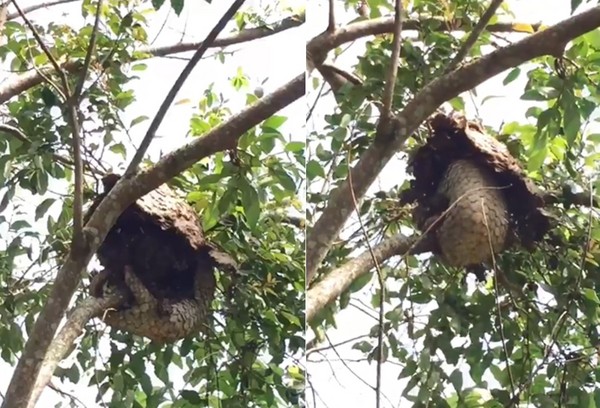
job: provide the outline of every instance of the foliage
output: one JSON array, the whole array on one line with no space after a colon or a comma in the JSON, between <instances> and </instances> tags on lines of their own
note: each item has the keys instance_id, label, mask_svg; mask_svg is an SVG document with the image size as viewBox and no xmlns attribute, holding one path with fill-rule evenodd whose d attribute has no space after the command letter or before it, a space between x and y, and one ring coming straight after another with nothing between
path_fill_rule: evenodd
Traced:
<instances>
[{"instance_id":1,"label":"foliage","mask_svg":"<svg viewBox=\"0 0 600 408\"><path fill-rule=\"evenodd\" d=\"M597 208L573 205L568 201L575 191L599 191L598 116L600 73L600 33L597 29L569 43L562 58L542 57L504 74L504 86L518 80L525 85L515 97L530 105L522 113L512 112L508 98L502 116L510 121L488 131L499 136L524 166L529 177L547 191L555 192L562 198L550 210L558 219L552 237L532 253L521 250L509 251L496 260L498 269L505 272L511 282L530 289L521 297L508 296L504 289L495 287L491 278L484 284L465 283L462 271L445 267L433 259L410 256L405 259L391 258L381 266L386 285L383 345L376 340L380 325L373 326L367 340L354 341L354 349L374 364L380 347L384 348L384 358L402 381L402 406L471 407L516 406L520 401L535 406L598 406L600 402L599 372L597 362L600 252L597 245L600 238ZM357 54L352 70L363 79L363 86L344 89L335 106L325 97L318 103L322 110L309 134L309 155L307 164L309 219L317 220L323 205L337 187L347 182L348 169L374 140L378 117L376 101L381 101L392 47L391 33L367 38L364 49L340 48L334 54ZM440 76L488 5L486 1L420 1L404 2L406 19L423 21L420 31L403 31L401 56L394 93L393 111L400 111L428 82ZM317 277L317 282L330 270L345 263L373 243L393 235L413 231L408 209L397 206L398 194L407 185L406 154L401 152L379 180L386 186L373 188L364 198L358 211L365 233L355 215L346 226L341 239L331 249ZM318 340L335 327L338 313L352 303L362 310L370 305L374 310L367 314L376 316L381 292L375 276L360 278L312 323ZM465 63L493 50L506 34L483 32L471 49ZM473 101L485 105L494 95L478 95L475 90L447 102L451 107L474 116ZM368 1L372 18L393 11L393 1ZM515 20L505 2L491 22ZM407 141L405 152L422 141L427 131L424 127ZM346 1L347 11L356 7L357 1ZM322 84L314 82L313 98L318 98L316 89ZM513 41L523 36L508 34ZM515 25L515 31L529 31ZM478 118L486 125L486 116ZM572 2L575 9L581 2Z\"/></svg>"},{"instance_id":2,"label":"foliage","mask_svg":"<svg viewBox=\"0 0 600 408\"><path fill-rule=\"evenodd\" d=\"M206 406L233 407L269 407L298 405L304 372L295 360L304 348L304 257L303 228L296 226L293 217L303 209L304 142L289 139L285 116L273 116L244 135L236 151L219 153L198 163L170 182L201 214L208 239L233 254L241 264L240 276L218 275L218 294L213 304L215 317L211 335L185 339L173 345L160 346L121 332L104 330L96 321L89 322L87 330L69 359L55 373L58 379L76 384L78 391L90 386L103 406L128 407L183 407ZM0 279L1 285L0 334L3 344L0 357L13 366L21 353L27 333L48 295L55 269L62 263L71 241L73 171L71 149L71 130L56 89L47 82L18 94L3 106L4 122L20 128L28 139L0 138L0 232ZM135 151L128 139L130 130L149 119L144 115L124 124L123 117L140 102L136 96L137 81L149 81L143 74L148 64L138 61L149 56L140 51L149 45L149 33L148 6L136 1L108 0L102 6L95 50L79 110L87 185L86 198L90 199L97 188L97 173L115 168ZM257 98L249 89L254 85L241 68L228 89L225 77L201 94L189 123L191 137L200 137L232 116L231 101L222 97L225 90L236 96L241 105L254 103ZM61 62L83 64L92 33L97 3L85 0L79 9L84 25L55 23L35 26L52 53ZM0 47L0 59L17 74L49 67L50 62L21 19L6 22L4 46ZM75 303L88 296L85 288L90 280L86 277ZM172 0L171 6L179 15L185 2ZM80 77L79 72L68 77L73 90ZM282 18L282 11L271 7L269 17ZM223 53L218 56L221 63L231 63ZM159 9L163 1L152 1L152 5ZM238 13L255 15L257 11L249 10ZM247 17L249 29L255 20ZM173 82L178 73L168 73ZM239 29L230 29L233 36Z\"/></svg>"}]
</instances>

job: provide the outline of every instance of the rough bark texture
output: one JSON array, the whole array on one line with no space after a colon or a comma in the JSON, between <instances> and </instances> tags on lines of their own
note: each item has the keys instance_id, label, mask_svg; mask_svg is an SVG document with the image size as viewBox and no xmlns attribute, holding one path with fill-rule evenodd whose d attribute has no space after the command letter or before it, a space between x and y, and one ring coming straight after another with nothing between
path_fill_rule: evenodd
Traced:
<instances>
[{"instance_id":1,"label":"rough bark texture","mask_svg":"<svg viewBox=\"0 0 600 408\"><path fill-rule=\"evenodd\" d=\"M306 318L309 323L313 322L318 313L326 306L332 302L351 285L354 280L367 273L375 266L375 259L379 264L395 255L403 255L407 253L416 253L427 252L429 249L420 245L415 237L409 237L399 234L382 242L373 247L373 252L366 251L354 259L346 263L342 266L332 271L317 282L308 290L306 302Z\"/></svg>"}]
</instances>

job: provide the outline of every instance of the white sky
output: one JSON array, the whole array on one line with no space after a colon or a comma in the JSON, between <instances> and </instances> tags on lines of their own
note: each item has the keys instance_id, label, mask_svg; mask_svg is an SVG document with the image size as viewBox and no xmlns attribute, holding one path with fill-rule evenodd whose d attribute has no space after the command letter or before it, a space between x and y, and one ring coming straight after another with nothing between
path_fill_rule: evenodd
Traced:
<instances>
[{"instance_id":1,"label":"white sky","mask_svg":"<svg viewBox=\"0 0 600 408\"><path fill-rule=\"evenodd\" d=\"M245 95L261 84L266 95L304 71L304 27L299 27L259 40L227 47L226 51L236 51L235 55L227 55L225 64L209 59L201 60L180 91L157 133L157 137L149 149L149 154L154 160L184 144L190 117L196 110L197 102L211 83L215 83L214 92L222 92L229 101L227 105L235 115L245 104ZM157 41L150 46L171 45L183 41L202 41L233 1L214 1L209 5L203 1L186 0L182 14L178 19L169 9L169 0L164 7L149 18L148 38L153 39L161 29ZM143 62L148 65L146 70L138 73L140 79L131 85L137 100L123 115L124 123L128 124L134 118L144 115L151 119L187 61L167 58L156 58ZM66 23L78 28L83 22L80 12L80 2L39 10L27 15L36 24L45 25L49 22ZM305 105L301 99L277 113L289 118L279 131L290 140L304 140ZM88 378L82 378L81 385L61 384L54 380L59 388L76 396L88 407L95 407L95 390L86 389ZM237 94L231 88L228 80L237 74L239 66L250 80L250 87ZM47 387L38 406L50 406L66 399ZM13 369L0 360L0 390L4 393ZM136 147L144 135L150 120L134 127L130 133ZM247 0L242 10L253 7L259 10L272 1ZM122 158L106 156L114 169L123 169ZM305 3L298 0L279 1L295 8ZM20 0L20 7L38 4L41 0ZM10 73L0 64L0 78L11 77ZM29 195L21 191L20 200L29 201ZM64 190L65 184L55 185L49 189ZM55 216L59 211L59 206L53 206L51 213ZM218 49L209 49L205 55L212 55ZM0 225L0 233L5 238L5 229ZM176 55L190 58L190 52ZM67 367L71 366L68 361L61 365ZM167 25L162 26L168 13ZM276 21L280 19L275 16L269 21ZM86 22L93 21L91 15ZM223 31L223 35L228 35L229 31ZM125 137L124 143L130 148Z\"/></svg>"},{"instance_id":2,"label":"white sky","mask_svg":"<svg viewBox=\"0 0 600 408\"><path fill-rule=\"evenodd\" d=\"M313 354L309 358L319 362L308 363L307 370L315 391L307 389L308 406L318 408L354 407L375 407L375 393L372 388L376 383L376 363L368 364L363 353L351 348L356 341L351 341L332 350ZM506 87L502 83L507 71L477 86L477 97L473 100L469 97L464 97L468 117L479 115L485 125L499 128L503 122L524 121L524 114L532 102L520 100L526 80L524 74ZM337 328L332 328L327 331L330 341L335 345L360 336L367 336L377 323L377 311L369 307L373 291L379 286L374 278L363 290L353 295L350 306L336 314ZM507 0L518 21L534 23L539 22L550 25L570 17L571 2L567 0ZM408 379L397 379L403 367L388 361L382 368L382 408L412 406L406 401L402 402L400 397ZM368 194L376 191L387 190L400 184L405 164L398 154L386 167L371 187ZM327 25L327 1L321 0L308 9L308 28L311 36L321 33ZM307 124L308 130L322 128L323 115L333 111L333 98L329 95L319 102L320 109L316 109L313 120ZM361 40L357 42L335 61L335 65L348 70L356 63L356 58L363 50ZM356 18L355 14L345 13L341 4L336 16L339 25ZM307 86L309 91L307 103L311 106L316 97L316 91L312 92L310 79ZM522 33L510 36L513 41L522 38ZM370 316L351 305L357 305L364 310L371 311ZM488 100L482 105L483 98L492 95L499 96ZM307 341L314 339L314 333L308 332ZM318 346L325 347L329 344L325 343ZM478 106L476 112L473 101Z\"/></svg>"}]
</instances>

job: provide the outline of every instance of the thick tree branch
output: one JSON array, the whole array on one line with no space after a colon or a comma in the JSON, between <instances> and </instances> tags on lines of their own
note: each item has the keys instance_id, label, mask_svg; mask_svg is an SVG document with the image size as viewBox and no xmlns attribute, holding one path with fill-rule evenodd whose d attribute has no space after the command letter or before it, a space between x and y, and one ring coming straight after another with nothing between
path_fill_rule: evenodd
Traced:
<instances>
[{"instance_id":1,"label":"thick tree branch","mask_svg":"<svg viewBox=\"0 0 600 408\"><path fill-rule=\"evenodd\" d=\"M376 245L372 248L372 252L367 250L357 257L352 260L347 262L342 266L331 271L320 281L315 283L313 287L308 290L306 300L306 319L310 323L320 311L333 301L342 293L347 290L354 280L367 273L375 267L375 263L380 264L395 255L404 255L413 245L417 239L413 237L407 237L401 234L399 234L391 238L387 239ZM421 252L426 252L424 248Z\"/></svg>"},{"instance_id":2,"label":"thick tree branch","mask_svg":"<svg viewBox=\"0 0 600 408\"><path fill-rule=\"evenodd\" d=\"M286 30L297 27L303 24L304 20L304 15L297 15L285 19L269 28L265 27L255 28L244 30L237 34L217 39L211 44L209 48L217 48L237 44L268 37ZM35 71L31 71L13 78L0 86L0 104L4 103L13 97L43 82L45 77L49 76L55 73L54 68L48 67ZM183 43L169 46L154 48L150 48L138 50L143 55L149 56L149 58L158 57L197 49L202 44L196 42L192 43ZM63 71L70 73L79 73L83 65L78 61L71 60L64 63L61 67ZM145 57L138 60L146 59Z\"/></svg>"},{"instance_id":3,"label":"thick tree branch","mask_svg":"<svg viewBox=\"0 0 600 408\"><path fill-rule=\"evenodd\" d=\"M337 29L334 33L325 32L309 41L307 45L307 56L310 55L315 65L322 63L325 59L327 52L346 43L351 42L363 37L372 36L394 32L394 17L386 17L384 18L372 19L363 21L359 21ZM452 31L452 32L469 31L473 28L469 20L447 20L435 18L415 20L409 20L403 21L403 31L416 31L427 30L443 32ZM489 32L502 33L519 32L514 26L530 25L535 32L543 26L539 23L535 24L513 22L511 23L500 23L488 25L485 29Z\"/></svg>"},{"instance_id":4,"label":"thick tree branch","mask_svg":"<svg viewBox=\"0 0 600 408\"><path fill-rule=\"evenodd\" d=\"M208 48L219 48L251 41L268 37L273 35L299 26L303 24L305 16L302 14L288 17L268 27L261 27L246 29L234 35L224 36L216 39ZM187 43L180 43L168 46L143 49L139 51L150 54L154 57L159 57L196 50L200 47L201 43L197 42L191 42Z\"/></svg>"},{"instance_id":5,"label":"thick tree branch","mask_svg":"<svg viewBox=\"0 0 600 408\"><path fill-rule=\"evenodd\" d=\"M101 298L90 297L75 307L48 350L40 369L40 373L33 388L32 395L27 406L29 408L34 408L41 394L50 381L60 361L67 357L67 353L70 351L73 344L84 328L86 323L92 318L100 315L105 311L111 308L115 308L121 305L124 299L121 295L115 295L113 297Z\"/></svg>"},{"instance_id":6,"label":"thick tree branch","mask_svg":"<svg viewBox=\"0 0 600 408\"><path fill-rule=\"evenodd\" d=\"M260 99L254 104L206 134L162 158L154 167L142 171L130 179L123 180L115 186L94 212L84 229L89 245L84 252L76 256L71 252L60 269L54 282L48 300L36 320L14 372L1 408L19 408L26 406L31 397L34 385L40 373L40 369L60 322L81 279L81 273L105 237L108 231L125 208L138 198L151 191L203 158L218 152L234 148L242 134L271 116L302 96L305 90L305 75L301 74L271 94Z\"/></svg>"},{"instance_id":7,"label":"thick tree branch","mask_svg":"<svg viewBox=\"0 0 600 408\"><path fill-rule=\"evenodd\" d=\"M462 93L471 89L509 68L517 66L530 60L545 55L561 55L567 42L600 26L600 5L510 45L497 50L473 62L464 65L452 72L436 79L423 88L394 120L395 134L390 138L376 138L375 142L362 154L358 162L352 170L353 186L343 183L331 196L325 208L313 228L308 231L307 248L307 280L310 281L352 211L350 187L358 199L362 198L368 188L395 153L424 120L433 113L444 102Z\"/></svg>"},{"instance_id":8,"label":"thick tree branch","mask_svg":"<svg viewBox=\"0 0 600 408\"><path fill-rule=\"evenodd\" d=\"M125 172L124 178L134 174L142 160L167 112L184 83L211 44L225 27L229 21L243 4L245 0L236 0L223 15L210 32L184 68L161 104L157 113L151 123L140 145Z\"/></svg>"}]
</instances>

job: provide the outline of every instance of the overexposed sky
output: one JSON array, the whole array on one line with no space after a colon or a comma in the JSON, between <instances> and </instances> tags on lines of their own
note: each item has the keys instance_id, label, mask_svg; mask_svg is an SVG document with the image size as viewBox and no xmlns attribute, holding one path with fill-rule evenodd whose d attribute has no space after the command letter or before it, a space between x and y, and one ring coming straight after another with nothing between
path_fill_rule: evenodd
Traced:
<instances>
[{"instance_id":1,"label":"overexposed sky","mask_svg":"<svg viewBox=\"0 0 600 408\"><path fill-rule=\"evenodd\" d=\"M307 364L309 375L314 390L307 390L308 407L320 408L358 408L375 406L376 367L375 363L367 363L363 352L351 349L356 340L329 350L311 355L309 359L319 361ZM513 121L525 121L524 114L532 102L520 100L526 81L525 74L505 87L502 83L507 71L477 86L477 98L464 97L467 117L473 118L478 115L486 125L500 128L501 124ZM372 328L378 324L377 311L370 306L370 299L378 284L375 278L362 290L352 295L351 305L336 315L336 328L328 329L327 334L332 344L339 344L359 336L368 336ZM542 23L550 25L570 17L571 2L566 0L507 0L518 22ZM388 408L412 406L400 397L408 379L397 379L403 367L388 361L382 368L382 407ZM401 184L405 166L401 155L396 155L372 185L367 195L377 191L385 191ZM322 32L327 25L327 0L314 1L314 8L308 8L308 29L312 35ZM308 130L323 128L323 115L333 112L334 99L330 95L320 101L313 118L307 125ZM352 66L356 64L356 58L363 50L364 41L358 40L335 61L335 65L350 71ZM357 18L355 13L345 13L341 3L336 16L339 24ZM309 106L315 100L317 92L312 91L310 79L307 84ZM525 34L515 34L508 37L513 41L523 38ZM314 339L314 333L308 332L306 341ZM497 96L482 103L486 96ZM363 311L356 309L352 304L358 305ZM318 347L328 347L327 342Z\"/></svg>"}]
</instances>

